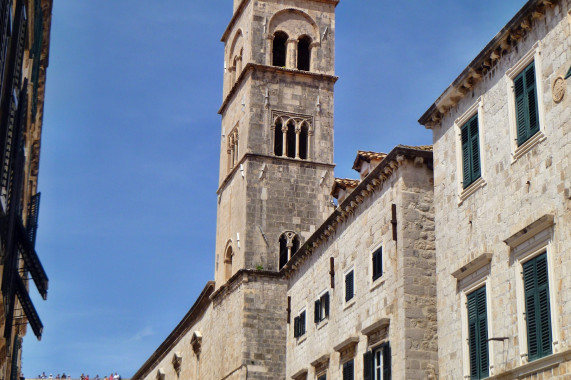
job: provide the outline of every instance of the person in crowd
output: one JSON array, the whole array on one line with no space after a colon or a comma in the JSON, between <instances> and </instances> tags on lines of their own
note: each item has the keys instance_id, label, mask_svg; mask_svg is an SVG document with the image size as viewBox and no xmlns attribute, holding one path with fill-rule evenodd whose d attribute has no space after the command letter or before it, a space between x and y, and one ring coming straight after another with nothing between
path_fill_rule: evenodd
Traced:
<instances>
[{"instance_id":1,"label":"person in crowd","mask_svg":"<svg viewBox=\"0 0 571 380\"><path fill-rule=\"evenodd\" d=\"M68 378L67 377L65 373L66 372L63 373L61 378L64 379Z\"/></svg>"},{"instance_id":2,"label":"person in crowd","mask_svg":"<svg viewBox=\"0 0 571 380\"><path fill-rule=\"evenodd\" d=\"M59 372L56 376L56 379L60 379L61 378Z\"/></svg>"},{"instance_id":3,"label":"person in crowd","mask_svg":"<svg viewBox=\"0 0 571 380\"><path fill-rule=\"evenodd\" d=\"M53 379L53 376L50 372L49 379Z\"/></svg>"}]
</instances>

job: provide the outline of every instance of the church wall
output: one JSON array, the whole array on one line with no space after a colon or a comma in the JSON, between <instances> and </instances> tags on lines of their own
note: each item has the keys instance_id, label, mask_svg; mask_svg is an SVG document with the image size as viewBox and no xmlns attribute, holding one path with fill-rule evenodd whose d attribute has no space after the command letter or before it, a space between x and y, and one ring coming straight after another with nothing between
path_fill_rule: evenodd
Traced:
<instances>
[{"instance_id":1,"label":"church wall","mask_svg":"<svg viewBox=\"0 0 571 380\"><path fill-rule=\"evenodd\" d=\"M371 348L390 341L392 353L392 376L396 379L427 379L437 366L436 341L434 232L432 198L432 171L422 164L415 166L412 160L406 159L384 184L365 199L348 219L336 227L336 231L294 270L289 279L288 294L291 298L291 316L287 336L287 380L307 369L307 379L316 379L316 369L311 363L325 356L329 361L326 366L328 379L341 379L343 358L334 348L351 337L358 339L353 357L356 378L363 377L363 354ZM316 324L314 320L315 301L326 291L330 294L329 317ZM383 274L377 281L372 280L372 254L380 246L383 250ZM298 338L294 338L294 319L303 309L306 313L306 333ZM345 302L345 273L354 270L354 299ZM397 205L398 241L394 241L391 221L393 203ZM366 330L385 318L389 319L388 331L381 329L372 334ZM330 257L334 258L334 288L331 288Z\"/></svg>"},{"instance_id":2,"label":"church wall","mask_svg":"<svg viewBox=\"0 0 571 380\"><path fill-rule=\"evenodd\" d=\"M571 161L571 80L567 79L564 98L559 102L554 101L553 84L558 76L564 76L571 65L570 0L564 0L547 9L545 16L534 20L530 30L509 53L504 54L495 66L434 129L436 236L438 287L438 329L441 379L458 379L467 376L469 361L462 331L468 325L464 316L465 297L478 283L485 284L488 309L488 338L499 338L489 342L490 372L496 378L513 378L520 375L527 379L544 378L564 379L571 375L571 278L569 271L571 267ZM525 308L522 298L521 261L519 255L531 250L536 243L536 248L547 252L551 307L552 345L553 353L528 364ZM525 57L539 40L539 50L534 59L538 81L538 90L541 139L525 153L517 152L514 131L510 131L511 105L508 93L512 91L511 80L506 73ZM470 195L461 189L462 173L458 128L453 123L481 99L478 113L480 133L480 151L482 166L482 180ZM505 241L519 232L532 237L519 239L525 243L510 247ZM531 231L526 228L535 222L540 224L545 215L553 215L551 223L543 222L542 231ZM460 272L471 265L479 266L474 274L464 277Z\"/></svg>"}]
</instances>

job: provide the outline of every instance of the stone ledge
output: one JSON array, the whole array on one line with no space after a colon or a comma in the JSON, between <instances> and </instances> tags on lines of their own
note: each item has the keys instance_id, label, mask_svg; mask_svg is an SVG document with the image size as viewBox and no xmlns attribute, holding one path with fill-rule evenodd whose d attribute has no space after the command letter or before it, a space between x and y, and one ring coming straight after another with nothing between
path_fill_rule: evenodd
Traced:
<instances>
[{"instance_id":1,"label":"stone ledge","mask_svg":"<svg viewBox=\"0 0 571 380\"><path fill-rule=\"evenodd\" d=\"M487 265L491 262L493 254L491 253L483 253L464 265L460 268L453 272L452 275L454 277L459 281L467 277L471 274L477 271L481 268Z\"/></svg>"},{"instance_id":2,"label":"stone ledge","mask_svg":"<svg viewBox=\"0 0 571 380\"><path fill-rule=\"evenodd\" d=\"M534 236L540 232L551 227L555 224L553 214L545 214L537 220L528 225L505 240L504 241L509 247L513 249Z\"/></svg>"},{"instance_id":3,"label":"stone ledge","mask_svg":"<svg viewBox=\"0 0 571 380\"><path fill-rule=\"evenodd\" d=\"M528 376L557 367L561 364L570 360L571 360L571 350L567 350L562 352L554 354L535 360L534 361L515 368L510 370L507 370L498 374L491 376L487 379L494 380L507 379L520 378Z\"/></svg>"}]
</instances>

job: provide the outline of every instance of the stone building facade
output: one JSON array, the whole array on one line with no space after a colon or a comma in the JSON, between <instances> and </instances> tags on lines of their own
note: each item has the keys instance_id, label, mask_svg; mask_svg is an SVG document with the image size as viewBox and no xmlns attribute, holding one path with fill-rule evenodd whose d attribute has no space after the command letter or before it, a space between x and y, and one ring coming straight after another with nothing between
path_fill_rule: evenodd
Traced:
<instances>
[{"instance_id":1,"label":"stone building facade","mask_svg":"<svg viewBox=\"0 0 571 380\"><path fill-rule=\"evenodd\" d=\"M22 347L22 338L26 335L28 324L37 338L41 339L43 326L29 295L30 288L35 287L44 300L47 296L48 279L35 250L35 245L40 199L38 191L38 179L46 74L49 58L52 0L0 0L0 226L0 274L1 278L0 321L0 379L18 379L20 375Z\"/></svg>"},{"instance_id":2,"label":"stone building facade","mask_svg":"<svg viewBox=\"0 0 571 380\"><path fill-rule=\"evenodd\" d=\"M340 204L314 235L310 237L282 270L288 281L288 309L290 314L287 338L286 379L391 379L436 379L437 362L436 288L432 156L431 147L408 147L398 146L381 160Z\"/></svg>"},{"instance_id":3,"label":"stone building facade","mask_svg":"<svg viewBox=\"0 0 571 380\"><path fill-rule=\"evenodd\" d=\"M435 181L439 370L441 379L481 378L508 379L570 379L571 375L571 212L571 0L552 1L530 0L470 64L420 119L420 123L433 130Z\"/></svg>"},{"instance_id":4,"label":"stone building facade","mask_svg":"<svg viewBox=\"0 0 571 380\"><path fill-rule=\"evenodd\" d=\"M234 0L234 14L221 39L225 46L220 163L214 281L208 283L186 316L132 378L136 380L196 379L365 379L493 379L569 378L571 374L571 319L570 240L571 172L569 168L571 112L568 81L571 76L571 0L529 0L421 118L420 123L433 130L434 147L396 146L389 154L359 151L352 167L360 173L357 180L333 178L333 116L335 11L338 0Z\"/></svg>"}]
</instances>

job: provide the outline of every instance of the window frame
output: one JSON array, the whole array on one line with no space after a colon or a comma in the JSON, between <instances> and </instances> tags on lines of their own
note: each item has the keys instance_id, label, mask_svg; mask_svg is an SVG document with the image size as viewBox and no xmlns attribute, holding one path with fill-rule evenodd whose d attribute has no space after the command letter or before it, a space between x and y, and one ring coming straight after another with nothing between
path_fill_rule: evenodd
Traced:
<instances>
[{"instance_id":1,"label":"window frame","mask_svg":"<svg viewBox=\"0 0 571 380\"><path fill-rule=\"evenodd\" d=\"M300 343L300 337L302 340L305 336L307 332L307 309L304 305L303 309L302 307L295 318L294 316L293 331L294 329L294 339L297 339ZM303 323L301 326L301 321L303 321Z\"/></svg>"},{"instance_id":2,"label":"window frame","mask_svg":"<svg viewBox=\"0 0 571 380\"><path fill-rule=\"evenodd\" d=\"M458 205L460 206L464 201L478 190L486 185L485 177L486 175L486 162L483 148L484 134L482 127L485 121L484 110L484 96L480 96L463 114L454 121L454 126L456 137L456 165L458 196ZM463 148L462 143L462 129L475 115L478 119L478 141L480 168L480 176L469 184L468 186L464 186Z\"/></svg>"},{"instance_id":3,"label":"window frame","mask_svg":"<svg viewBox=\"0 0 571 380\"><path fill-rule=\"evenodd\" d=\"M460 295L462 330L462 346L463 368L464 379L471 379L469 336L468 298L468 295L486 286L486 305L487 331L488 339L494 336L493 328L494 326L492 317L491 290L492 288L490 282L489 269L485 266L474 275L478 276L478 272L487 274L463 287ZM488 342L488 377L493 376L494 362L494 346Z\"/></svg>"},{"instance_id":4,"label":"window frame","mask_svg":"<svg viewBox=\"0 0 571 380\"><path fill-rule=\"evenodd\" d=\"M343 294L344 308L347 308L355 303L355 269L354 264L347 269L344 271L343 282L343 290L344 288ZM347 299L347 277L351 272L352 274L352 294L351 298Z\"/></svg>"},{"instance_id":5,"label":"window frame","mask_svg":"<svg viewBox=\"0 0 571 380\"><path fill-rule=\"evenodd\" d=\"M544 119L545 112L544 108L543 95L544 91L543 87L541 49L541 45L538 40L527 53L522 56L516 64L506 71L506 80L508 99L509 120L510 128L511 152L512 164L528 152L535 146L546 139L544 132L544 128L545 124ZM534 62L537 109L538 131L531 136L524 142L518 144L515 89L515 85L514 80L532 63Z\"/></svg>"},{"instance_id":6,"label":"window frame","mask_svg":"<svg viewBox=\"0 0 571 380\"><path fill-rule=\"evenodd\" d=\"M488 340L489 336L489 331L488 326L489 322L488 309L488 301L489 297L488 288L485 283L483 285L466 294L467 321L468 325L468 349L469 357L468 362L470 377L470 379L484 379L490 376L490 353L489 351L490 345ZM485 314L486 322L486 337L485 342L482 342L482 337L476 332L478 338L476 344L480 344L485 343L487 347L487 361L488 365L485 372L473 377L472 372L472 362L471 355L472 357L470 337L470 327L471 323L470 314L470 300L471 296L478 297L478 292L484 292L485 298L486 316ZM480 372L481 368L481 359L474 364L477 366L477 372ZM479 321L480 313L476 309L476 320ZM482 353L481 348L477 354L481 357ZM476 299L476 305L478 302Z\"/></svg>"},{"instance_id":7,"label":"window frame","mask_svg":"<svg viewBox=\"0 0 571 380\"><path fill-rule=\"evenodd\" d=\"M371 277L372 285L382 281L384 279L385 269L385 264L383 244L381 243L374 247L371 251L370 257ZM375 255L379 252L381 261L380 268L380 274L375 275Z\"/></svg>"},{"instance_id":8,"label":"window frame","mask_svg":"<svg viewBox=\"0 0 571 380\"><path fill-rule=\"evenodd\" d=\"M520 347L519 346L521 364L532 362L559 352L559 331L558 320L556 312L557 308L556 297L555 293L552 289L556 289L554 281L552 250L555 248L549 243L521 257L517 258L514 267L516 279L517 308L518 316L518 331ZM525 287L523 275L523 265L528 262L545 253L546 255L549 293L551 333L551 340L552 350L551 354L529 360L528 333L526 315L525 292Z\"/></svg>"},{"instance_id":9,"label":"window frame","mask_svg":"<svg viewBox=\"0 0 571 380\"><path fill-rule=\"evenodd\" d=\"M314 302L314 321L316 325L320 325L324 321L328 319L330 314L330 301L331 297L328 290L324 290L319 294L318 298Z\"/></svg>"}]
</instances>

